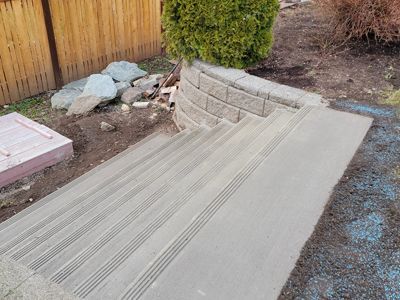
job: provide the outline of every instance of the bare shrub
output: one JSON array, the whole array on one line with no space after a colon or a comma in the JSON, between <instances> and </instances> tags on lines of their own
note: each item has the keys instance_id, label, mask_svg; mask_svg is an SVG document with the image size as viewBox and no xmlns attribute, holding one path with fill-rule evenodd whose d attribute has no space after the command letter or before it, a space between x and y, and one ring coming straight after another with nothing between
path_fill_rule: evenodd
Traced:
<instances>
[{"instance_id":1,"label":"bare shrub","mask_svg":"<svg viewBox=\"0 0 400 300\"><path fill-rule=\"evenodd\" d=\"M333 31L333 37L338 40L345 40L355 38L359 39L366 38L369 40L374 39L379 42L384 42L388 43L395 42L400 42L400 0L315 0L321 9L323 14L331 23L331 28Z\"/></svg>"}]
</instances>

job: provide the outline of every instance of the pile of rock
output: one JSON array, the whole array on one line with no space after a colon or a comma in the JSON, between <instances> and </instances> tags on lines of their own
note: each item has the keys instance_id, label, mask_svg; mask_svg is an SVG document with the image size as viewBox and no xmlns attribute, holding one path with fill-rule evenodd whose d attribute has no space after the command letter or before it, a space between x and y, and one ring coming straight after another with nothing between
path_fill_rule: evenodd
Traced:
<instances>
[{"instance_id":1,"label":"pile of rock","mask_svg":"<svg viewBox=\"0 0 400 300\"><path fill-rule=\"evenodd\" d=\"M160 80L163 76L159 74L148 76L147 72L140 69L137 64L124 61L111 63L101 74L95 74L77 81L72 82L66 85L57 93L51 98L52 107L56 109L68 109L67 115L81 114L85 114L89 112L99 105L104 105L119 97L126 104L131 105L141 100L146 93L153 93Z\"/></svg>"}]
</instances>

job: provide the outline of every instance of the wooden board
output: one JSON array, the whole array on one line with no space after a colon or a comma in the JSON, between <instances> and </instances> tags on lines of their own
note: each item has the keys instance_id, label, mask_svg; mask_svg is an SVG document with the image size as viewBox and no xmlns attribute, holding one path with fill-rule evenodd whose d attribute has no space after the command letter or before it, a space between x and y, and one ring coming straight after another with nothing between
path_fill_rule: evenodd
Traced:
<instances>
[{"instance_id":1,"label":"wooden board","mask_svg":"<svg viewBox=\"0 0 400 300\"><path fill-rule=\"evenodd\" d=\"M52 130L29 119L17 113L12 113L0 118L0 188L17 180L60 162L72 156L73 152L72 141Z\"/></svg>"}]
</instances>

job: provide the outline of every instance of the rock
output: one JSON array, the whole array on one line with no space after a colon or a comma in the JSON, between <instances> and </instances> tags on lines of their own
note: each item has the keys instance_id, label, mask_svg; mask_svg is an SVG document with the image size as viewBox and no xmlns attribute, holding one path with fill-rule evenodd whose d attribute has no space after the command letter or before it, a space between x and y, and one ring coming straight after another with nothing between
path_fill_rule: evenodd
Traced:
<instances>
[{"instance_id":1,"label":"rock","mask_svg":"<svg viewBox=\"0 0 400 300\"><path fill-rule=\"evenodd\" d=\"M31 186L29 185L25 186L24 187L23 185L22 190L26 191L29 191L31 188Z\"/></svg>"},{"instance_id":2,"label":"rock","mask_svg":"<svg viewBox=\"0 0 400 300\"><path fill-rule=\"evenodd\" d=\"M82 96L94 96L101 99L101 102L106 102L114 99L117 95L117 88L114 82L110 76L98 74L95 74L90 76L82 94Z\"/></svg>"},{"instance_id":3,"label":"rock","mask_svg":"<svg viewBox=\"0 0 400 300\"><path fill-rule=\"evenodd\" d=\"M160 74L155 74L147 77L142 78L138 80L134 81L133 85L142 89L143 90L147 90L152 89L155 85L159 84L160 79L164 76Z\"/></svg>"},{"instance_id":4,"label":"rock","mask_svg":"<svg viewBox=\"0 0 400 300\"><path fill-rule=\"evenodd\" d=\"M62 89L51 98L51 102L53 110L54 109L66 109L68 110L69 108L76 99L76 98L82 94L82 92L78 90L68 89Z\"/></svg>"},{"instance_id":5,"label":"rock","mask_svg":"<svg viewBox=\"0 0 400 300\"><path fill-rule=\"evenodd\" d=\"M128 62L126 61L122 61L118 62L114 62L108 65L106 69L102 71L102 74L108 75L112 77L114 80L122 82L126 82L131 83L131 82L147 75L147 72L144 71L139 68L137 64Z\"/></svg>"},{"instance_id":6,"label":"rock","mask_svg":"<svg viewBox=\"0 0 400 300\"><path fill-rule=\"evenodd\" d=\"M92 95L82 95L76 98L76 99L70 107L67 113L67 115L76 115L85 114L91 111L102 102L102 99Z\"/></svg>"},{"instance_id":7,"label":"rock","mask_svg":"<svg viewBox=\"0 0 400 300\"><path fill-rule=\"evenodd\" d=\"M134 104L133 102L133 106L134 108L143 109L148 108L150 104L150 102L135 102Z\"/></svg>"},{"instance_id":8,"label":"rock","mask_svg":"<svg viewBox=\"0 0 400 300\"><path fill-rule=\"evenodd\" d=\"M123 95L123 93L125 93L131 86L131 84L127 82L118 82L116 83L117 91L117 97L119 97Z\"/></svg>"},{"instance_id":9,"label":"rock","mask_svg":"<svg viewBox=\"0 0 400 300\"><path fill-rule=\"evenodd\" d=\"M115 130L116 129L115 126L112 125L106 122L101 122L100 127L102 131L106 132L110 132Z\"/></svg>"},{"instance_id":10,"label":"rock","mask_svg":"<svg viewBox=\"0 0 400 300\"><path fill-rule=\"evenodd\" d=\"M127 104L123 104L121 107L122 112L126 112L124 113L130 112L130 108Z\"/></svg>"},{"instance_id":11,"label":"rock","mask_svg":"<svg viewBox=\"0 0 400 300\"><path fill-rule=\"evenodd\" d=\"M77 90L83 92L84 89L89 78L90 77L87 77L76 81L74 81L68 84L63 86L63 89L68 89Z\"/></svg>"},{"instance_id":12,"label":"rock","mask_svg":"<svg viewBox=\"0 0 400 300\"><path fill-rule=\"evenodd\" d=\"M131 87L122 95L121 100L123 102L127 104L131 104L135 102L140 100L142 98L144 91L139 88L135 87Z\"/></svg>"}]
</instances>

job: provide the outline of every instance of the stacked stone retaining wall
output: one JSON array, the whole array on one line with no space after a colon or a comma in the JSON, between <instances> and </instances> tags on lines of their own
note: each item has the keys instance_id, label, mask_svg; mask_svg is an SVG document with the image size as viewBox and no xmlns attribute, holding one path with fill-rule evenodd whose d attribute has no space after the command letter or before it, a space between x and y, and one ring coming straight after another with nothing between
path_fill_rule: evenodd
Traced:
<instances>
[{"instance_id":1,"label":"stacked stone retaining wall","mask_svg":"<svg viewBox=\"0 0 400 300\"><path fill-rule=\"evenodd\" d=\"M195 128L202 124L212 127L219 123L223 118L235 123L239 122L245 115L252 114L261 117L266 117L276 109L286 109L295 110L307 105L324 105L323 99L320 95L276 83L248 74L242 70L225 68L216 66L197 60L190 65L185 62L181 73L181 80L179 92L176 95L176 106L175 119L179 127L184 128Z\"/></svg>"}]
</instances>

